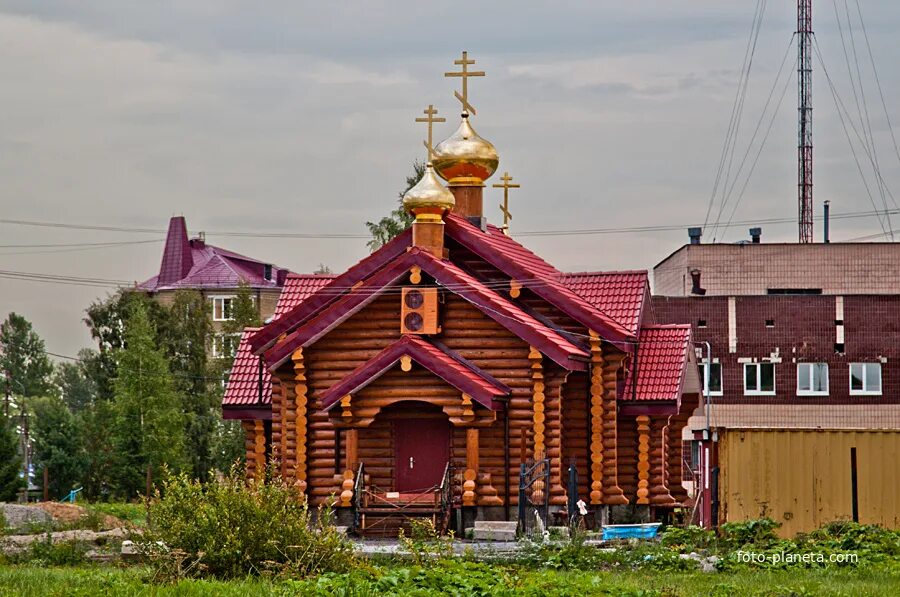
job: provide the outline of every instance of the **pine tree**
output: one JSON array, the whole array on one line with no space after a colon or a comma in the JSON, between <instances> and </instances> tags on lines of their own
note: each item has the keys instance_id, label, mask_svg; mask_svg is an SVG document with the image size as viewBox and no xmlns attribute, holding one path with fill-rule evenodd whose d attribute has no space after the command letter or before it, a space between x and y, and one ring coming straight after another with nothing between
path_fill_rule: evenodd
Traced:
<instances>
[{"instance_id":1,"label":"pine tree","mask_svg":"<svg viewBox=\"0 0 900 597\"><path fill-rule=\"evenodd\" d=\"M43 468L49 469L49 495L59 498L75 487L81 486L88 464L88 458L84 445L83 435L75 417L68 409L62 399L54 397L41 397L31 400L31 408L34 415L32 431L34 454L35 474L37 479L43 479Z\"/></svg>"},{"instance_id":2,"label":"pine tree","mask_svg":"<svg viewBox=\"0 0 900 597\"><path fill-rule=\"evenodd\" d=\"M391 211L389 215L382 218L377 222L365 222L372 238L367 245L372 252L376 251L392 239L402 233L412 224L414 217L406 211L402 204L403 195L421 179L425 171L425 163L416 160L413 164L414 173L406 178L406 188L399 194L401 205Z\"/></svg>"},{"instance_id":3,"label":"pine tree","mask_svg":"<svg viewBox=\"0 0 900 597\"><path fill-rule=\"evenodd\" d=\"M184 462L184 419L164 351L156 346L156 337L145 306L137 301L131 307L124 331L125 346L117 354L118 372L113 384L115 392L115 422L113 426L113 444L116 460L116 473L120 489L126 497L133 497L142 491L147 465L158 474L164 465L171 471L180 471Z\"/></svg>"},{"instance_id":4,"label":"pine tree","mask_svg":"<svg viewBox=\"0 0 900 597\"><path fill-rule=\"evenodd\" d=\"M19 491L25 484L20 476L22 469L22 461L19 454L18 437L11 418L3 416L0 412L0 502L10 502L15 500Z\"/></svg>"},{"instance_id":5,"label":"pine tree","mask_svg":"<svg viewBox=\"0 0 900 597\"><path fill-rule=\"evenodd\" d=\"M52 390L51 377L54 369L47 355L44 342L33 329L32 324L22 316L12 312L0 326L0 373L5 373L11 394L26 397L48 395Z\"/></svg>"},{"instance_id":6,"label":"pine tree","mask_svg":"<svg viewBox=\"0 0 900 597\"><path fill-rule=\"evenodd\" d=\"M215 378L207 352L207 340L213 334L208 301L196 290L182 290L177 292L169 309L169 324L162 334L162 340L168 356L176 390L181 400L181 406L184 418L185 454L193 477L205 482L213 465L212 447L219 417Z\"/></svg>"}]
</instances>

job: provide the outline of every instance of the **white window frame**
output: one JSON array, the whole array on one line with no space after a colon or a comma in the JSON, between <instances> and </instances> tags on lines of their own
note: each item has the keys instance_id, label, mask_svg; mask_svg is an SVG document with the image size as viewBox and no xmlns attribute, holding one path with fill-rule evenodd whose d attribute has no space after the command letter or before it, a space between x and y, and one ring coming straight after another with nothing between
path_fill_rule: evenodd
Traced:
<instances>
[{"instance_id":1,"label":"white window frame","mask_svg":"<svg viewBox=\"0 0 900 597\"><path fill-rule=\"evenodd\" d=\"M719 385L720 389L717 391L709 391L709 380L707 376L707 363L705 360L698 363L698 364L701 369L701 375L702 391L703 395L716 396L723 396L723 368L721 363L717 361L712 361L712 365L719 365Z\"/></svg>"},{"instance_id":2,"label":"white window frame","mask_svg":"<svg viewBox=\"0 0 900 597\"><path fill-rule=\"evenodd\" d=\"M237 352L239 341L240 343L240 333L217 333L212 336L211 354L213 358L234 358ZM220 352L217 343L222 341L222 348L224 349L225 337L237 338L233 346L234 351L230 354L225 354Z\"/></svg>"},{"instance_id":3,"label":"white window frame","mask_svg":"<svg viewBox=\"0 0 900 597\"><path fill-rule=\"evenodd\" d=\"M230 321L234 319L233 314L233 308L234 310L233 302L237 295L214 295L210 297L212 308L212 321ZM231 306L232 312L230 317L225 317L225 300L233 301ZM221 311L223 316L221 318L216 316L217 310L216 306L218 301L221 301L222 307Z\"/></svg>"},{"instance_id":4,"label":"white window frame","mask_svg":"<svg viewBox=\"0 0 900 597\"><path fill-rule=\"evenodd\" d=\"M830 388L830 369L827 362L797 362L797 386L796 390L797 396L828 396ZM800 372L802 368L808 368L810 375L810 385L813 386L813 373L816 369L817 365L825 365L825 390L802 390L800 387Z\"/></svg>"},{"instance_id":5,"label":"white window frame","mask_svg":"<svg viewBox=\"0 0 900 597\"><path fill-rule=\"evenodd\" d=\"M850 395L857 396L862 396L866 395L873 396L880 396L883 392L883 372L882 363L878 362L858 362L854 363L850 363L848 370L848 384ZM879 386L879 390L869 390L867 386L867 377L865 369L870 366L876 366L878 371ZM852 376L852 370L854 366L863 366L863 372L862 377L863 385L863 390L853 389Z\"/></svg>"},{"instance_id":6,"label":"white window frame","mask_svg":"<svg viewBox=\"0 0 900 597\"><path fill-rule=\"evenodd\" d=\"M772 396L776 394L777 382L775 367L775 363L763 361L760 362L744 363L743 376L744 396ZM761 384L761 365L772 366L772 372L773 388L771 391L767 390L748 390L747 385L747 367L756 367L756 384L758 389Z\"/></svg>"}]
</instances>

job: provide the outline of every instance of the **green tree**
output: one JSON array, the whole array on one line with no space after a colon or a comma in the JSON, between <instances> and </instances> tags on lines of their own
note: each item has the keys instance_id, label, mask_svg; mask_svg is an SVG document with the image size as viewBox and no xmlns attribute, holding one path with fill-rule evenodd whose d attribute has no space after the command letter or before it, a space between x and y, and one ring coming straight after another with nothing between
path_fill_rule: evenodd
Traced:
<instances>
[{"instance_id":1,"label":"green tree","mask_svg":"<svg viewBox=\"0 0 900 597\"><path fill-rule=\"evenodd\" d=\"M10 502L16 499L17 494L24 484L23 480L20 476L22 469L22 462L19 452L18 437L11 418L0 414L0 502Z\"/></svg>"},{"instance_id":2,"label":"green tree","mask_svg":"<svg viewBox=\"0 0 900 597\"><path fill-rule=\"evenodd\" d=\"M136 301L130 308L124 331L125 346L117 354L118 371L113 384L115 392L115 420L112 431L116 462L116 474L120 490L129 498L139 494L143 486L145 472L148 465L158 473L165 464L171 471L180 471L184 462L184 427L182 411L164 351L156 346L156 335L145 305Z\"/></svg>"},{"instance_id":3,"label":"green tree","mask_svg":"<svg viewBox=\"0 0 900 597\"><path fill-rule=\"evenodd\" d=\"M39 397L31 400L30 405L33 416L32 433L36 479L42 479L44 467L49 470L49 495L59 498L75 487L80 486L88 466L88 457L85 449L81 426L62 400L57 397Z\"/></svg>"},{"instance_id":4,"label":"green tree","mask_svg":"<svg viewBox=\"0 0 900 597\"><path fill-rule=\"evenodd\" d=\"M243 332L246 327L259 327L261 324L258 307L254 298L251 287L246 283L242 281L239 286L232 301L232 319L223 323L223 331L226 333L238 334Z\"/></svg>"},{"instance_id":5,"label":"green tree","mask_svg":"<svg viewBox=\"0 0 900 597\"><path fill-rule=\"evenodd\" d=\"M143 293L123 289L101 301L94 301L86 311L85 322L98 345L98 351L89 359L85 361L85 367L97 390L97 397L102 400L111 400L114 396L114 380L117 376L116 354L125 345L125 325L133 304L140 303L147 313L150 321L155 329L162 329L168 324L168 313L166 309Z\"/></svg>"},{"instance_id":6,"label":"green tree","mask_svg":"<svg viewBox=\"0 0 900 597\"><path fill-rule=\"evenodd\" d=\"M160 336L168 356L175 388L181 400L181 407L184 417L185 452L192 476L205 482L213 465L212 444L219 415L216 409L218 405L214 370L216 365L210 363L207 352L207 342L213 331L208 301L197 290L180 290L175 295L169 310L169 323Z\"/></svg>"},{"instance_id":7,"label":"green tree","mask_svg":"<svg viewBox=\"0 0 900 597\"><path fill-rule=\"evenodd\" d=\"M33 396L48 395L52 390L51 378L54 367L47 356L44 342L34 330L31 323L22 316L12 312L0 326L0 372L5 373L9 393L27 398Z\"/></svg>"},{"instance_id":8,"label":"green tree","mask_svg":"<svg viewBox=\"0 0 900 597\"><path fill-rule=\"evenodd\" d=\"M83 480L84 496L91 500L108 499L116 494L121 495L125 492L116 486L116 466L118 460L110 427L116 416L116 406L113 400L103 400L97 402L77 415L78 424L82 432L88 460Z\"/></svg>"},{"instance_id":9,"label":"green tree","mask_svg":"<svg viewBox=\"0 0 900 597\"><path fill-rule=\"evenodd\" d=\"M317 275L329 275L333 273L330 267L324 263L320 262L319 266L313 273Z\"/></svg>"},{"instance_id":10,"label":"green tree","mask_svg":"<svg viewBox=\"0 0 900 597\"><path fill-rule=\"evenodd\" d=\"M96 384L89 371L88 365L97 355L96 351L89 349L81 349L78 361L71 363L64 362L57 365L54 380L61 397L68 408L73 413L82 412L93 404L97 393Z\"/></svg>"},{"instance_id":11,"label":"green tree","mask_svg":"<svg viewBox=\"0 0 900 597\"><path fill-rule=\"evenodd\" d=\"M421 179L425 170L425 163L417 160L413 164L414 173L406 178L406 188L399 195L401 204L377 222L366 221L366 225L372 237L367 244L372 253L403 232L412 224L414 217L405 210L402 204L402 196Z\"/></svg>"}]
</instances>

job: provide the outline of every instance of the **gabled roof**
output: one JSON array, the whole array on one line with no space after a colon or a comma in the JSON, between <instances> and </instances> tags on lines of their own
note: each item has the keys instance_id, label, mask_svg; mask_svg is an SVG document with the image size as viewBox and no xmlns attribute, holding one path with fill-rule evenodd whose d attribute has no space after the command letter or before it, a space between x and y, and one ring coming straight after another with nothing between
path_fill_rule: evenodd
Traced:
<instances>
[{"instance_id":1,"label":"gabled roof","mask_svg":"<svg viewBox=\"0 0 900 597\"><path fill-rule=\"evenodd\" d=\"M560 279L564 284L604 313L616 320L633 334L637 336L642 319L642 315L649 286L648 272L644 270L630 271L563 273Z\"/></svg>"},{"instance_id":2,"label":"gabled roof","mask_svg":"<svg viewBox=\"0 0 900 597\"><path fill-rule=\"evenodd\" d=\"M630 374L626 380L621 398L625 401L637 400L654 401L677 401L681 398L687 367L690 362L691 336L691 325L655 325L641 328L639 339L636 365L632 364ZM638 379L636 389L634 385L635 372Z\"/></svg>"},{"instance_id":3,"label":"gabled roof","mask_svg":"<svg viewBox=\"0 0 900 597\"><path fill-rule=\"evenodd\" d=\"M412 238L411 230L407 229L375 252L364 258L345 272L336 276L327 284L300 304L286 311L279 318L256 333L250 340L251 349L256 352L269 347L283 334L287 333L316 314L330 304L334 303L352 287L407 251Z\"/></svg>"},{"instance_id":4,"label":"gabled roof","mask_svg":"<svg viewBox=\"0 0 900 597\"><path fill-rule=\"evenodd\" d=\"M448 236L498 269L565 313L570 317L608 340L626 340L634 338L634 333L572 290L561 281L561 272L494 226L490 225L483 231L458 215L448 214L445 218L445 231Z\"/></svg>"},{"instance_id":5,"label":"gabled roof","mask_svg":"<svg viewBox=\"0 0 900 597\"><path fill-rule=\"evenodd\" d=\"M243 331L228 379L222 403L223 407L241 407L267 405L271 403L271 373L264 367L260 373L260 362L258 357L254 355L250 349L248 340L251 335L261 328L248 328ZM262 375L263 383L262 395L260 396L259 385L260 375Z\"/></svg>"},{"instance_id":6,"label":"gabled roof","mask_svg":"<svg viewBox=\"0 0 900 597\"><path fill-rule=\"evenodd\" d=\"M197 289L236 288L243 282L254 288L279 288L288 272L288 270L208 244L202 238L188 239L184 217L173 217L170 222L159 274L139 284L137 288L149 292L179 289ZM265 277L269 268L269 278Z\"/></svg>"},{"instance_id":7,"label":"gabled roof","mask_svg":"<svg viewBox=\"0 0 900 597\"><path fill-rule=\"evenodd\" d=\"M511 390L458 355L451 354L443 347L437 347L419 336L403 336L329 388L321 397L321 404L326 411L338 404L341 398L349 394L354 394L395 366L403 356L408 356L415 362L482 405L492 410L497 410L501 407L494 399L509 395Z\"/></svg>"},{"instance_id":8,"label":"gabled roof","mask_svg":"<svg viewBox=\"0 0 900 597\"><path fill-rule=\"evenodd\" d=\"M329 284L337 276L330 274L289 274L286 279L277 303L273 317L273 321L278 319L283 315L296 307L302 302L320 289Z\"/></svg>"},{"instance_id":9,"label":"gabled roof","mask_svg":"<svg viewBox=\"0 0 900 597\"><path fill-rule=\"evenodd\" d=\"M354 286L354 292L346 294L317 312L265 353L266 360L272 370L282 364L297 348L310 345L371 302L408 273L411 266L418 266L439 284L467 301L492 319L563 367L570 370L582 370L586 368L584 360L588 355L556 331L545 325L493 290L449 261L438 259L426 251L414 247ZM302 303L296 313L313 304L319 295L325 294L330 286L326 287ZM281 324L286 316L262 330Z\"/></svg>"}]
</instances>

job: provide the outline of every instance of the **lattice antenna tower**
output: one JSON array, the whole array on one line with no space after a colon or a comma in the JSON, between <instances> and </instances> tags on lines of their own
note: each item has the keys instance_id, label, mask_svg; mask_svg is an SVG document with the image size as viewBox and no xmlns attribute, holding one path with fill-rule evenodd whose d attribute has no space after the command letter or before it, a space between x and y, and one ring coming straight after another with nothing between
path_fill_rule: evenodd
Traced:
<instances>
[{"instance_id":1,"label":"lattice antenna tower","mask_svg":"<svg viewBox=\"0 0 900 597\"><path fill-rule=\"evenodd\" d=\"M813 243L813 154L812 129L812 0L797 0L798 84L798 197L799 243Z\"/></svg>"}]
</instances>

